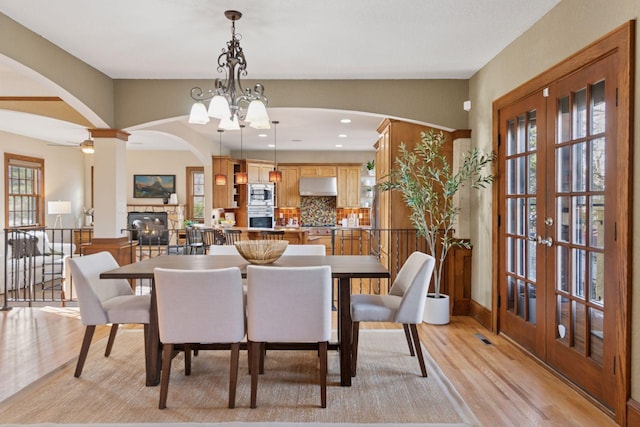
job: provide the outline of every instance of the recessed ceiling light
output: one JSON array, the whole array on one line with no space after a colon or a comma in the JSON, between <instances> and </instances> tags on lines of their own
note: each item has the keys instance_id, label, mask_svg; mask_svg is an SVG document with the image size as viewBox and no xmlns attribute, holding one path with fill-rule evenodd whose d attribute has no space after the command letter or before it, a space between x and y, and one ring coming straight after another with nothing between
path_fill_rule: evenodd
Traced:
<instances>
[{"instance_id":1,"label":"recessed ceiling light","mask_svg":"<svg viewBox=\"0 0 640 427\"><path fill-rule=\"evenodd\" d=\"M268 136L267 134L258 134L258 137L264 138Z\"/></svg>"},{"instance_id":2,"label":"recessed ceiling light","mask_svg":"<svg viewBox=\"0 0 640 427\"><path fill-rule=\"evenodd\" d=\"M344 146L341 144L336 144L335 146L336 148L340 148Z\"/></svg>"},{"instance_id":3,"label":"recessed ceiling light","mask_svg":"<svg viewBox=\"0 0 640 427\"><path fill-rule=\"evenodd\" d=\"M339 134L338 137L341 138L347 138L347 135L345 134Z\"/></svg>"},{"instance_id":4,"label":"recessed ceiling light","mask_svg":"<svg viewBox=\"0 0 640 427\"><path fill-rule=\"evenodd\" d=\"M340 119L342 120L339 122L344 123L346 124L351 123L351 119L350 119L344 118L346 119Z\"/></svg>"},{"instance_id":5,"label":"recessed ceiling light","mask_svg":"<svg viewBox=\"0 0 640 427\"><path fill-rule=\"evenodd\" d=\"M273 144L268 144L267 146L271 148L275 147L275 145Z\"/></svg>"}]
</instances>

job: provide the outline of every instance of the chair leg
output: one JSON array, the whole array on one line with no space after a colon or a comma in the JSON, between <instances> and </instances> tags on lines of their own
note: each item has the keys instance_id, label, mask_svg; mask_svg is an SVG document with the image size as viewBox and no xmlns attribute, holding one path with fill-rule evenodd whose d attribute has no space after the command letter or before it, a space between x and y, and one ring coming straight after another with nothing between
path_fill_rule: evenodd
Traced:
<instances>
[{"instance_id":1,"label":"chair leg","mask_svg":"<svg viewBox=\"0 0 640 427\"><path fill-rule=\"evenodd\" d=\"M250 408L257 408L257 389L259 370L260 359L261 349L261 343L257 342L249 342L248 346L249 345L252 347L251 352L251 397Z\"/></svg>"},{"instance_id":2,"label":"chair leg","mask_svg":"<svg viewBox=\"0 0 640 427\"><path fill-rule=\"evenodd\" d=\"M235 408L236 393L238 373L240 343L232 343L231 346L230 374L229 395L229 408L231 409Z\"/></svg>"},{"instance_id":3,"label":"chair leg","mask_svg":"<svg viewBox=\"0 0 640 427\"><path fill-rule=\"evenodd\" d=\"M351 369L351 373L352 377L356 377L357 361L358 346L359 334L359 322L353 322L352 329L352 350Z\"/></svg>"},{"instance_id":4,"label":"chair leg","mask_svg":"<svg viewBox=\"0 0 640 427\"><path fill-rule=\"evenodd\" d=\"M414 348L414 344L413 344L410 332L410 329L408 324L403 324L403 328L405 333L406 340L409 347L410 356L413 357L415 356Z\"/></svg>"},{"instance_id":5,"label":"chair leg","mask_svg":"<svg viewBox=\"0 0 640 427\"><path fill-rule=\"evenodd\" d=\"M105 357L109 357L116 337L119 325L117 324L112 324L112 325L108 339L107 345L105 351Z\"/></svg>"},{"instance_id":6,"label":"chair leg","mask_svg":"<svg viewBox=\"0 0 640 427\"><path fill-rule=\"evenodd\" d=\"M259 355L260 353L259 373L260 374L264 374L264 362L266 354L266 343L261 343L260 350Z\"/></svg>"},{"instance_id":7,"label":"chair leg","mask_svg":"<svg viewBox=\"0 0 640 427\"><path fill-rule=\"evenodd\" d=\"M74 375L75 378L80 377L88 352L91 342L96 326L94 325L87 325L86 327L84 336Z\"/></svg>"},{"instance_id":8,"label":"chair leg","mask_svg":"<svg viewBox=\"0 0 640 427\"><path fill-rule=\"evenodd\" d=\"M415 344L415 348L418 360L420 365L421 371L423 377L427 377L427 372L422 351L421 347L420 342L417 326L416 324L411 324L410 326L413 337L413 341Z\"/></svg>"},{"instance_id":9,"label":"chair leg","mask_svg":"<svg viewBox=\"0 0 640 427\"><path fill-rule=\"evenodd\" d=\"M145 361L149 360L148 347L147 345L149 340L149 324L143 324L144 347Z\"/></svg>"},{"instance_id":10,"label":"chair leg","mask_svg":"<svg viewBox=\"0 0 640 427\"><path fill-rule=\"evenodd\" d=\"M191 374L191 346L188 344L184 344L184 350L185 370L185 375L188 376Z\"/></svg>"},{"instance_id":11,"label":"chair leg","mask_svg":"<svg viewBox=\"0 0 640 427\"><path fill-rule=\"evenodd\" d=\"M321 394L321 407L326 409L327 405L327 398L326 394L327 384L327 358L328 342L319 342L320 364L320 372Z\"/></svg>"},{"instance_id":12,"label":"chair leg","mask_svg":"<svg viewBox=\"0 0 640 427\"><path fill-rule=\"evenodd\" d=\"M173 349L174 345L172 344L163 344L162 369L159 408L160 409L165 409L168 394L168 390L170 375L170 371L172 360Z\"/></svg>"}]
</instances>

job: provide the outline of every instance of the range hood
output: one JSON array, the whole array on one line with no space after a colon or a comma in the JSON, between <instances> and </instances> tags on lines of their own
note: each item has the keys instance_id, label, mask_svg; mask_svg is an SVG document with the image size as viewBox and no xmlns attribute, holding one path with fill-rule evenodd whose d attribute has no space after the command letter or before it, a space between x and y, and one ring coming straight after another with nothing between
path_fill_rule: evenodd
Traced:
<instances>
[{"instance_id":1,"label":"range hood","mask_svg":"<svg viewBox=\"0 0 640 427\"><path fill-rule=\"evenodd\" d=\"M301 177L299 182L300 194L302 196L337 196L337 181L336 177Z\"/></svg>"}]
</instances>

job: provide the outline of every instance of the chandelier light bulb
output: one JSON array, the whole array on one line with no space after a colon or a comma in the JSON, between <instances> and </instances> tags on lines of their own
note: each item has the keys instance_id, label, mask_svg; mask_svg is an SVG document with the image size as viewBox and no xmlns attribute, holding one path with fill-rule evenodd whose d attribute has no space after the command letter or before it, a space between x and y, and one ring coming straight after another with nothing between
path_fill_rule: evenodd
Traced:
<instances>
[{"instance_id":1,"label":"chandelier light bulb","mask_svg":"<svg viewBox=\"0 0 640 427\"><path fill-rule=\"evenodd\" d=\"M219 119L222 119L231 117L231 111L226 97L219 95L215 95L212 99L209 105L208 112L208 116Z\"/></svg>"},{"instance_id":2,"label":"chandelier light bulb","mask_svg":"<svg viewBox=\"0 0 640 427\"><path fill-rule=\"evenodd\" d=\"M266 109L265 105L261 101L257 100L254 100L250 102L245 119L245 121L252 123L255 122L267 122L268 124L269 118Z\"/></svg>"},{"instance_id":3,"label":"chandelier light bulb","mask_svg":"<svg viewBox=\"0 0 640 427\"><path fill-rule=\"evenodd\" d=\"M205 105L201 102L195 102L192 107L189 118L189 123L194 124L207 124L209 121L209 119Z\"/></svg>"}]
</instances>

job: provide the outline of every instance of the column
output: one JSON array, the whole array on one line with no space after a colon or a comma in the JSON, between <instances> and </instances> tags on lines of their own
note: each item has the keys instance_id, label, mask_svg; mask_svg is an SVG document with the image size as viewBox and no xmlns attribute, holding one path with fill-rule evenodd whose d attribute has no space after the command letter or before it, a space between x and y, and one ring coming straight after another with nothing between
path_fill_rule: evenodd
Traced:
<instances>
[{"instance_id":1,"label":"column","mask_svg":"<svg viewBox=\"0 0 640 427\"><path fill-rule=\"evenodd\" d=\"M94 142L94 231L91 245L83 247L83 253L87 254L105 251L111 252L120 265L130 264L134 259L133 248L129 241L128 233L124 231L127 227L127 185L126 144L129 134L124 131L116 129L90 129Z\"/></svg>"}]
</instances>

